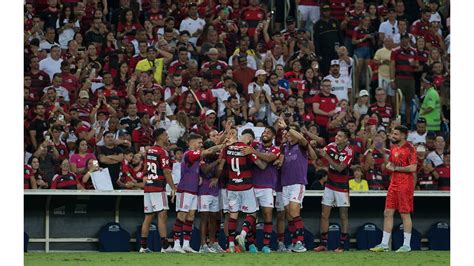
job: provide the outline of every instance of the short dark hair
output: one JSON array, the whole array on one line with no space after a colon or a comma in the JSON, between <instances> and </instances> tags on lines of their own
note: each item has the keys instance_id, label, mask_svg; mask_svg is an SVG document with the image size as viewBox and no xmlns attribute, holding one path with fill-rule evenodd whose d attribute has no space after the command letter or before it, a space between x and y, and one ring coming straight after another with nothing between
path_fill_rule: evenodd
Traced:
<instances>
[{"instance_id":1,"label":"short dark hair","mask_svg":"<svg viewBox=\"0 0 474 266\"><path fill-rule=\"evenodd\" d=\"M395 126L395 130L397 130L404 134L406 137L408 134L408 128L405 126L401 125L396 127Z\"/></svg>"},{"instance_id":2,"label":"short dark hair","mask_svg":"<svg viewBox=\"0 0 474 266\"><path fill-rule=\"evenodd\" d=\"M274 127L270 126L266 126L265 128L270 130L275 137L277 133L277 132Z\"/></svg>"},{"instance_id":3,"label":"short dark hair","mask_svg":"<svg viewBox=\"0 0 474 266\"><path fill-rule=\"evenodd\" d=\"M189 141L197 139L202 139L204 138L200 135L195 133L191 133L190 135L189 133L188 140Z\"/></svg>"},{"instance_id":4,"label":"short dark hair","mask_svg":"<svg viewBox=\"0 0 474 266\"><path fill-rule=\"evenodd\" d=\"M166 129L162 128L160 128L156 129L153 133L153 135L155 140L159 138L162 134L166 132Z\"/></svg>"},{"instance_id":5,"label":"short dark hair","mask_svg":"<svg viewBox=\"0 0 474 266\"><path fill-rule=\"evenodd\" d=\"M345 135L347 139L349 139L351 135L350 131L346 128L342 128L337 131L344 133L344 135Z\"/></svg>"},{"instance_id":6,"label":"short dark hair","mask_svg":"<svg viewBox=\"0 0 474 266\"><path fill-rule=\"evenodd\" d=\"M245 129L244 129L241 134L243 136L245 134L250 134L255 140L255 134L253 130L249 128Z\"/></svg>"}]
</instances>

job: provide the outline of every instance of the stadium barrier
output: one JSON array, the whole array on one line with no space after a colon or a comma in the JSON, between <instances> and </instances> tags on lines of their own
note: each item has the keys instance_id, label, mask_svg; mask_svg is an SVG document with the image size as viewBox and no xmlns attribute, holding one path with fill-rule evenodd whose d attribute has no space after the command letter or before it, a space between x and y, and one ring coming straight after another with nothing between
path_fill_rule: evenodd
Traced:
<instances>
[{"instance_id":1,"label":"stadium barrier","mask_svg":"<svg viewBox=\"0 0 474 266\"><path fill-rule=\"evenodd\" d=\"M79 250L83 251L90 250L95 251L99 250L98 237L100 228L110 222L118 223L133 236L136 236L137 224L141 224L143 217L143 191L133 190L100 191L88 190L25 190L24 195L25 217L25 232L30 236L28 247L29 251L40 251ZM415 211L413 215L414 226L422 233L424 248L427 248L428 239L425 237L434 222L443 221L449 224L450 220L450 192L440 191L415 191ZM351 192L351 207L349 211L349 227L351 248L356 248L356 232L360 226L366 223L373 223L382 229L383 223L383 213L386 191L367 191L363 192ZM315 241L319 243L319 220L321 208L320 201L324 191L307 190L305 194L302 213L306 229L311 231L315 237ZM168 214L168 230L170 233L175 215L175 205L170 203L170 210ZM338 211L334 210L331 216L331 222L339 222ZM135 250L136 244L136 238L131 238L130 244L131 250ZM396 214L394 224L401 222L400 218ZM195 226L199 225L199 218L196 219Z\"/></svg>"}]
</instances>

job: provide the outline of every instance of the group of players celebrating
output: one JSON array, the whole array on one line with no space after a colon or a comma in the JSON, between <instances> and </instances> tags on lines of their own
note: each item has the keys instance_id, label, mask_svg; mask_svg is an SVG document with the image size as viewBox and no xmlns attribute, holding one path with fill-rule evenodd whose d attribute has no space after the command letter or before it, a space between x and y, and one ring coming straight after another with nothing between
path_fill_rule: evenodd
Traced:
<instances>
[{"instance_id":1,"label":"group of players celebrating","mask_svg":"<svg viewBox=\"0 0 474 266\"><path fill-rule=\"evenodd\" d=\"M158 228L161 239L161 252L188 253L239 253L246 250L246 241L250 253L257 253L256 238L257 212L261 212L263 219L263 244L262 253L271 253L270 240L273 229L273 209L276 208L277 216L278 251L305 252L304 237L304 224L300 214L307 181L308 160L313 160L320 156L329 162L328 178L323 195L320 228L321 244L313 250L319 252L327 251L329 218L332 207L339 207L341 226L340 246L334 251L344 252L344 244L348 237L348 209L350 205L348 179L353 152L348 144L350 133L346 128L338 131L334 142L316 152L303 135L297 125L287 126L283 118L279 118L275 125L279 129L278 136L275 128L267 125L258 142L251 128L243 130L238 138L238 130L228 122L215 143L210 140L204 141L201 135L191 133L188 137L188 150L184 153L181 165L181 179L177 187L173 183L169 156L166 148L169 144L167 130L157 129L154 133L155 145L147 149L145 161L147 170L144 192L144 209L145 217L141 231L140 253L148 253L152 251L146 246L150 225L156 213L158 217ZM399 126L392 132L391 139L393 144L387 168L393 172L384 213L384 230L382 243L371 249L373 251L387 251L395 211L399 210L404 224L405 236L404 244L397 252L410 251L411 222L410 214L413 210L414 176L417 161L415 148L406 139L408 132L407 127ZM171 202L176 202L176 219L173 226L174 245L172 247L167 238L167 212L169 208L165 185L171 186ZM197 211L200 215L201 246L199 252L190 247L190 240ZM220 228L222 218L228 245L224 248L219 245L216 234ZM292 245L286 247L284 241L285 219L287 220ZM240 212L246 215L239 234L237 234L237 226Z\"/></svg>"}]
</instances>

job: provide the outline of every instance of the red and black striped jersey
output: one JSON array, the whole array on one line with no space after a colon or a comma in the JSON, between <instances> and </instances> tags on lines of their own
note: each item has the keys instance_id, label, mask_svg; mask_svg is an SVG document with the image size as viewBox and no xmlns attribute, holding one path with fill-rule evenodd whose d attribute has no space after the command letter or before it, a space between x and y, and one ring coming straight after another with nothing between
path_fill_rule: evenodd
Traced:
<instances>
[{"instance_id":1,"label":"red and black striped jersey","mask_svg":"<svg viewBox=\"0 0 474 266\"><path fill-rule=\"evenodd\" d=\"M355 9L351 10L346 14L347 19L348 19L346 31L345 30L347 38L352 38L355 28L359 26L360 22L362 19L364 15L364 14L363 10L361 13L357 13Z\"/></svg>"},{"instance_id":2,"label":"red and black striped jersey","mask_svg":"<svg viewBox=\"0 0 474 266\"><path fill-rule=\"evenodd\" d=\"M243 8L241 12L241 20L243 20L247 22L249 27L248 32L249 37L253 37L255 34L256 29L258 25L258 23L264 20L266 15L266 14L263 8L257 7L254 8L249 6L250 7Z\"/></svg>"},{"instance_id":3,"label":"red and black striped jersey","mask_svg":"<svg viewBox=\"0 0 474 266\"><path fill-rule=\"evenodd\" d=\"M56 174L53 178L51 184L51 189L77 189L77 184L78 186L79 182L75 174L70 172L68 174L62 175Z\"/></svg>"},{"instance_id":4,"label":"red and black striped jersey","mask_svg":"<svg viewBox=\"0 0 474 266\"><path fill-rule=\"evenodd\" d=\"M388 181L388 176L383 174L380 170L375 169L371 168L366 173L365 177L368 183L369 189L370 190L386 190L388 187L389 182Z\"/></svg>"},{"instance_id":5,"label":"red and black striped jersey","mask_svg":"<svg viewBox=\"0 0 474 266\"><path fill-rule=\"evenodd\" d=\"M426 173L423 171L421 171L417 173L417 182L420 189L421 190L437 190L438 188L438 182L435 178L432 173Z\"/></svg>"},{"instance_id":6,"label":"red and black striped jersey","mask_svg":"<svg viewBox=\"0 0 474 266\"><path fill-rule=\"evenodd\" d=\"M241 142L237 142L233 144L228 146L222 150L221 157L225 162L224 171L224 175L227 179L227 190L238 191L247 190L253 187L252 172L253 163L258 159L254 154L244 155L242 149L249 146Z\"/></svg>"},{"instance_id":7,"label":"red and black striped jersey","mask_svg":"<svg viewBox=\"0 0 474 266\"><path fill-rule=\"evenodd\" d=\"M353 151L353 164L360 164L360 155L364 153L364 145L363 147L364 142L361 138L355 137L357 138L353 138L349 139L349 144L351 148Z\"/></svg>"},{"instance_id":8,"label":"red and black striped jersey","mask_svg":"<svg viewBox=\"0 0 474 266\"><path fill-rule=\"evenodd\" d=\"M371 115L374 113L375 113L379 114L382 119L382 124L384 127L388 127L391 118L392 119L394 117L394 113L393 109L390 105L386 104L382 107L380 106L376 103L370 105L368 112L369 115Z\"/></svg>"},{"instance_id":9,"label":"red and black striped jersey","mask_svg":"<svg viewBox=\"0 0 474 266\"><path fill-rule=\"evenodd\" d=\"M331 189L336 191L345 192L349 192L349 187L348 183L350 175L350 166L353 156L353 152L349 145L345 146L343 150L338 150L337 145L335 142L329 144L325 147L323 149L333 160L346 166L341 172L337 171L332 165L329 166L328 177L328 181L326 182L326 186Z\"/></svg>"},{"instance_id":10,"label":"red and black striped jersey","mask_svg":"<svg viewBox=\"0 0 474 266\"><path fill-rule=\"evenodd\" d=\"M340 22L342 22L345 18L347 10L348 11L351 4L351 1L349 0L329 0L329 2L331 10L331 18L338 20Z\"/></svg>"},{"instance_id":11,"label":"red and black striped jersey","mask_svg":"<svg viewBox=\"0 0 474 266\"><path fill-rule=\"evenodd\" d=\"M405 79L414 79L413 73L415 69L410 63L410 60L417 60L416 56L417 52L414 48L410 47L405 49L401 47L396 47L398 48L393 49L391 53L391 60L395 62L396 78Z\"/></svg>"},{"instance_id":12,"label":"red and black striped jersey","mask_svg":"<svg viewBox=\"0 0 474 266\"><path fill-rule=\"evenodd\" d=\"M164 170L171 170L168 152L160 146L153 146L148 149L145 159L146 171L144 190L145 193L150 192L161 192L165 191L166 181L164 174Z\"/></svg>"},{"instance_id":13,"label":"red and black striped jersey","mask_svg":"<svg viewBox=\"0 0 474 266\"><path fill-rule=\"evenodd\" d=\"M428 61L429 55L427 51L421 51L417 50L416 59L420 64L420 65L424 64Z\"/></svg>"}]
</instances>

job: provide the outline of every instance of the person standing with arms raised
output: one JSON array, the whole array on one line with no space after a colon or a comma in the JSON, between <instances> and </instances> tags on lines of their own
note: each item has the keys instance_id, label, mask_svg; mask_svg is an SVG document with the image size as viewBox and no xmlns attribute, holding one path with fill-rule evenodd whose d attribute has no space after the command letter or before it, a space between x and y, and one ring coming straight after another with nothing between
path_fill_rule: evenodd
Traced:
<instances>
[{"instance_id":1,"label":"person standing with arms raised","mask_svg":"<svg viewBox=\"0 0 474 266\"><path fill-rule=\"evenodd\" d=\"M413 212L413 203L415 183L414 180L414 173L416 172L417 162L416 150L410 142L407 142L408 129L404 126L397 126L392 133L391 140L393 144L390 153L389 161L385 168L392 172L391 182L387 194L384 215L384 225L382 242L370 250L376 252L389 251L388 245L393 225L393 215L397 209L399 212L403 223L404 233L404 240L403 245L395 252L407 252L411 251L410 243L412 227L412 222L410 213Z\"/></svg>"}]
</instances>

